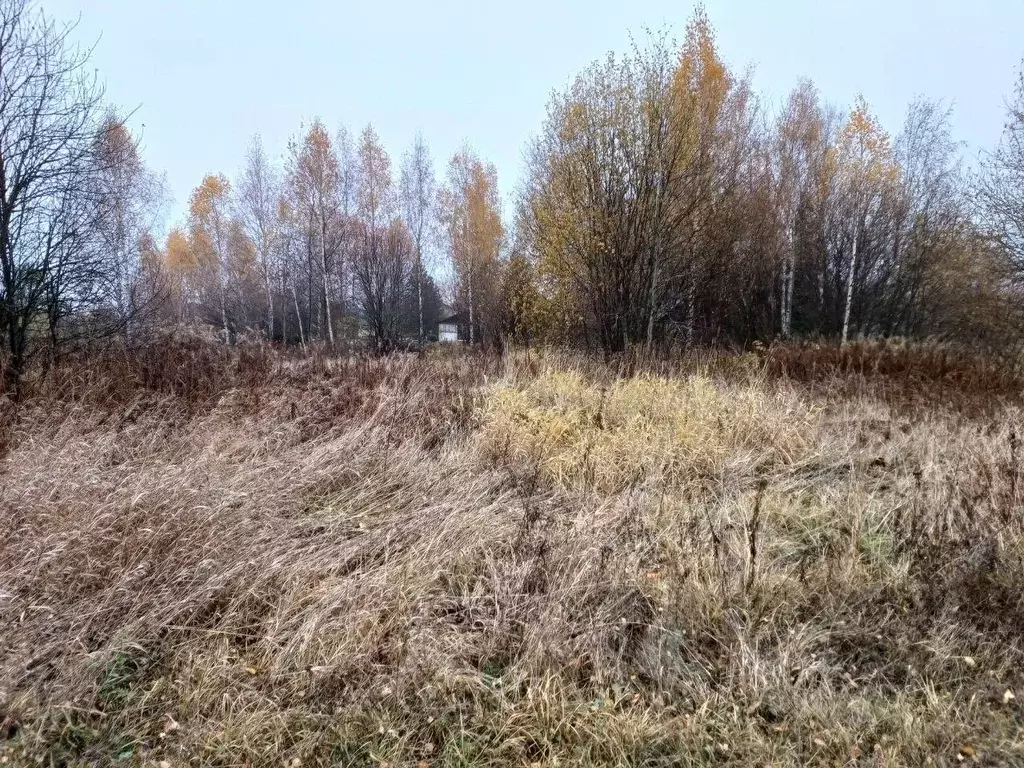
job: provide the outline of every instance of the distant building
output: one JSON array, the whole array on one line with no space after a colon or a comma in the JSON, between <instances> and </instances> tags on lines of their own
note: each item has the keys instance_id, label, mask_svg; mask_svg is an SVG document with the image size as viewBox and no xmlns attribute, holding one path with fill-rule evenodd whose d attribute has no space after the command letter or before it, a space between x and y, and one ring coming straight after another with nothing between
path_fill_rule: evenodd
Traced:
<instances>
[{"instance_id":1,"label":"distant building","mask_svg":"<svg viewBox=\"0 0 1024 768\"><path fill-rule=\"evenodd\" d=\"M462 312L459 312L448 306L443 306L438 323L438 341L442 343L450 343L467 339L466 329L467 319Z\"/></svg>"}]
</instances>

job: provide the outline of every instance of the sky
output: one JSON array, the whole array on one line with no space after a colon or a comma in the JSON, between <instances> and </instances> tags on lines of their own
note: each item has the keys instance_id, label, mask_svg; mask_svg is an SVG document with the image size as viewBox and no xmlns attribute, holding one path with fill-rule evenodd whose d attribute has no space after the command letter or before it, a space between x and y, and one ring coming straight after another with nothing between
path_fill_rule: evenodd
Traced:
<instances>
[{"instance_id":1,"label":"sky","mask_svg":"<svg viewBox=\"0 0 1024 768\"><path fill-rule=\"evenodd\" d=\"M379 0L39 0L53 18L79 21L74 37L95 48L92 62L106 83L108 100L133 114L147 164L166 175L171 195L168 224L184 216L189 194L207 172L239 173L252 135L259 133L268 152L283 159L288 141L317 116L332 130L343 124L355 132L372 122L396 165L418 130L430 146L439 177L451 155L467 142L497 167L501 189L507 200L522 177L525 145L542 125L549 94L568 85L575 74L609 51L624 51L648 29L667 29L680 40L695 4L689 0ZM897 133L909 102L920 95L953 105L954 137L964 142L968 160L998 143L1008 99L1024 52L1024 0L707 0L705 6L716 31L721 55L734 70L752 69L755 90L776 107L801 77L812 78L825 100L847 107L862 93L886 128Z\"/></svg>"}]
</instances>

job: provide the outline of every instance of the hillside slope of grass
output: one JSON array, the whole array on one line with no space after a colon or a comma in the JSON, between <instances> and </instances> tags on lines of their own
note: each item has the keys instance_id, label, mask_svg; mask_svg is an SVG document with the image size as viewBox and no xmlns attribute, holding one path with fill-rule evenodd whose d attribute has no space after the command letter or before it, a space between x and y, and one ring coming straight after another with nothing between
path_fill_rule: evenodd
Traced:
<instances>
[{"instance_id":1,"label":"hillside slope of grass","mask_svg":"<svg viewBox=\"0 0 1024 768\"><path fill-rule=\"evenodd\" d=\"M357 766L1000 765L1024 763L1024 482L1019 443L1024 417L1015 399L986 395L983 408L932 396L950 377L910 382L903 373L832 368L827 387L805 353L645 367L622 376L599 364L557 356L284 361L262 351L222 353L190 348L124 366L68 368L4 424L0 498L6 526L0 546L0 757L13 765Z\"/></svg>"}]
</instances>

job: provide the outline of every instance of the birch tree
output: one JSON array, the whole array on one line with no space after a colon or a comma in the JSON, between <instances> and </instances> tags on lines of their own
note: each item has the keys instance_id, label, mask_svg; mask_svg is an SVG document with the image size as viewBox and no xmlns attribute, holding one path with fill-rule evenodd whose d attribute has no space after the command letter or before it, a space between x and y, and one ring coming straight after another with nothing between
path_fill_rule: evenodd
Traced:
<instances>
[{"instance_id":1,"label":"birch tree","mask_svg":"<svg viewBox=\"0 0 1024 768\"><path fill-rule=\"evenodd\" d=\"M354 251L354 273L359 286L363 320L366 324L375 350L380 353L389 352L397 346L400 327L400 313L403 295L407 283L412 247L408 233L402 221L395 215L396 199L390 160L373 128L368 125L361 137L357 158L356 193L359 238Z\"/></svg>"},{"instance_id":2,"label":"birch tree","mask_svg":"<svg viewBox=\"0 0 1024 768\"><path fill-rule=\"evenodd\" d=\"M144 290L147 268L143 250L149 239L163 195L163 188L159 179L145 167L137 142L122 118L109 110L100 124L93 151L95 169L90 197L94 208L91 229L110 271L114 306L127 331L136 319L140 319L143 312L152 309L160 297L158 292Z\"/></svg>"},{"instance_id":3,"label":"birch tree","mask_svg":"<svg viewBox=\"0 0 1024 768\"><path fill-rule=\"evenodd\" d=\"M266 302L266 330L268 340L274 337L275 306L274 299L278 267L276 263L281 235L281 228L278 216L280 196L278 179L275 170L265 152L261 139L258 135L252 139L247 154L246 163L238 188L238 213L247 235L255 247L256 263L264 289Z\"/></svg>"},{"instance_id":4,"label":"birch tree","mask_svg":"<svg viewBox=\"0 0 1024 768\"><path fill-rule=\"evenodd\" d=\"M412 236L415 259L413 276L417 298L419 339L421 344L425 338L424 315L424 285L426 280L424 249L431 227L436 196L436 185L433 164L423 135L418 132L410 150L404 155L401 170L401 191L402 213L407 227Z\"/></svg>"},{"instance_id":5,"label":"birch tree","mask_svg":"<svg viewBox=\"0 0 1024 768\"><path fill-rule=\"evenodd\" d=\"M301 141L292 143L288 179L297 214L306 224L306 247L311 269L315 256L319 282L325 332L329 344L333 347L335 343L334 324L332 314L332 274L336 271L343 272L344 266L336 263L342 255L339 207L340 164L330 137L321 121L315 120ZM314 277L309 274L311 286Z\"/></svg>"},{"instance_id":6,"label":"birch tree","mask_svg":"<svg viewBox=\"0 0 1024 768\"><path fill-rule=\"evenodd\" d=\"M231 340L231 326L228 309L228 295L233 278L231 259L231 240L232 233L230 183L223 175L209 174L192 194L189 204L189 246L193 254L192 262L204 281L207 297L212 291L214 298L212 303L216 306L225 343Z\"/></svg>"},{"instance_id":7,"label":"birch tree","mask_svg":"<svg viewBox=\"0 0 1024 768\"><path fill-rule=\"evenodd\" d=\"M802 81L790 95L784 110L777 119L772 155L776 211L781 232L783 253L781 275L780 328L783 339L791 336L798 247L797 228L801 209L814 191L816 180L826 153L824 117L819 106L817 93L811 81Z\"/></svg>"},{"instance_id":8,"label":"birch tree","mask_svg":"<svg viewBox=\"0 0 1024 768\"><path fill-rule=\"evenodd\" d=\"M855 287L858 275L858 250L880 209L887 186L895 182L898 174L889 138L879 125L863 99L859 98L841 134L838 152L838 167L842 186L846 195L849 226L849 258L846 270L846 283L841 338L843 346L848 342Z\"/></svg>"},{"instance_id":9,"label":"birch tree","mask_svg":"<svg viewBox=\"0 0 1024 768\"><path fill-rule=\"evenodd\" d=\"M498 318L486 316L489 311L493 314L498 290L496 268L504 233L501 220L496 171L493 165L486 164L468 147L454 155L448 166L447 183L438 192L438 209L451 266L456 303L467 312L470 344L485 340L481 331L494 325Z\"/></svg>"},{"instance_id":10,"label":"birch tree","mask_svg":"<svg viewBox=\"0 0 1024 768\"><path fill-rule=\"evenodd\" d=\"M180 323L192 319L192 310L198 302L197 280L198 266L189 243L188 235L184 228L175 225L168 232L163 250L164 264L170 283L171 298L175 308L175 320Z\"/></svg>"},{"instance_id":11,"label":"birch tree","mask_svg":"<svg viewBox=\"0 0 1024 768\"><path fill-rule=\"evenodd\" d=\"M718 53L713 29L704 9L700 6L688 23L678 66L675 71L670 95L672 120L671 127L680 167L674 179L676 219L687 231L687 246L679 251L686 254L685 276L686 295L685 336L688 345L695 343L696 298L699 275L698 268L710 240L711 220L715 213L717 199L728 191L726 184L735 181L735 168L723 167L721 161L735 160L721 151L721 144L728 115L730 98L735 91L734 79Z\"/></svg>"}]
</instances>

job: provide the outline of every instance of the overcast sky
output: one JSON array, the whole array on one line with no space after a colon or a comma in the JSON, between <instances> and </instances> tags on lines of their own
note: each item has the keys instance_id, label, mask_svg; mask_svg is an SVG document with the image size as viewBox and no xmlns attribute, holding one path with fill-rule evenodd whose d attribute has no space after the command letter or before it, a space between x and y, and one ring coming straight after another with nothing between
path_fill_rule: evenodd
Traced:
<instances>
[{"instance_id":1,"label":"overcast sky","mask_svg":"<svg viewBox=\"0 0 1024 768\"><path fill-rule=\"evenodd\" d=\"M315 116L333 129L343 123L355 131L372 121L395 162L419 129L427 137L440 175L449 156L466 140L498 168L501 191L508 196L520 178L524 143L540 127L550 90L565 86L575 73L610 50L623 51L646 28L668 28L681 38L693 5L685 0L374 0L288 0L40 0L51 16L81 20L76 34L84 43L98 42L93 61L107 85L109 99L125 109L138 108L132 127L145 126L143 144L149 166L166 173L174 200L170 217L181 217L191 190L208 171L236 175L252 135L258 130L271 153L282 156L289 137ZM1024 0L708 0L706 7L717 32L721 53L734 70L753 66L755 89L775 105L803 75L814 80L825 99L846 106L862 92L887 128L897 131L909 101L919 94L953 103L955 136L966 143L969 157L999 141L1006 101L1024 53Z\"/></svg>"}]
</instances>

